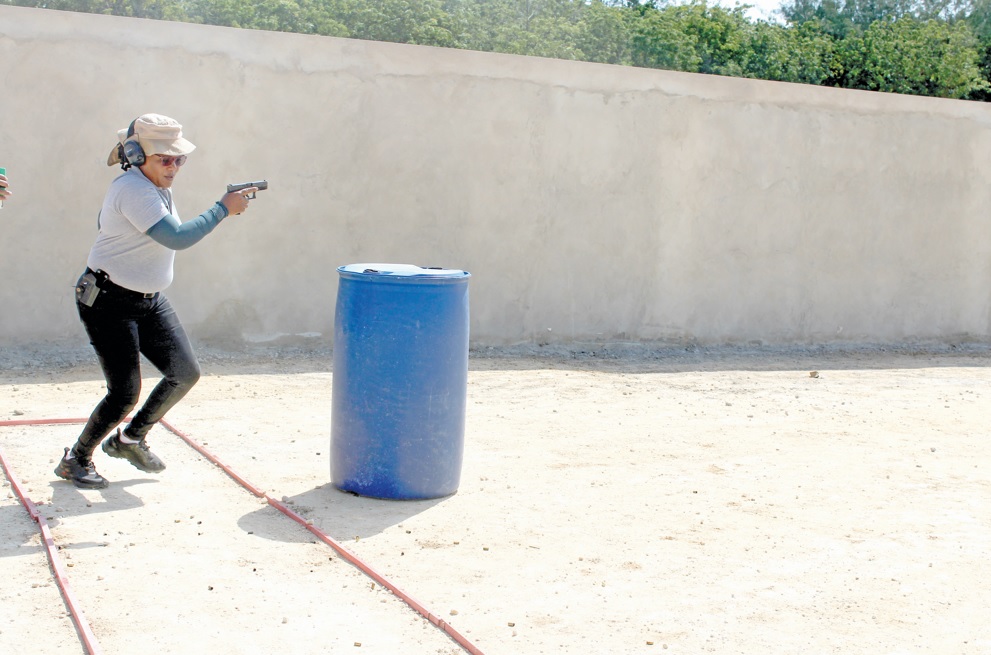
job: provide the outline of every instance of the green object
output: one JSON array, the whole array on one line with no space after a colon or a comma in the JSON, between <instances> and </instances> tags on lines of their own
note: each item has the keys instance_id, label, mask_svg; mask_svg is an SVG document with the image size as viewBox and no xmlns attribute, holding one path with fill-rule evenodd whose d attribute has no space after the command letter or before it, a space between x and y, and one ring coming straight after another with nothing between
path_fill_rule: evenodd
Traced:
<instances>
[{"instance_id":1,"label":"green object","mask_svg":"<svg viewBox=\"0 0 991 655\"><path fill-rule=\"evenodd\" d=\"M6 172L6 168L0 167L0 175L4 175L5 177ZM2 208L3 204L3 202L1 198L0 200L0 208ZM6 186L4 185L0 185L0 188L6 188Z\"/></svg>"}]
</instances>

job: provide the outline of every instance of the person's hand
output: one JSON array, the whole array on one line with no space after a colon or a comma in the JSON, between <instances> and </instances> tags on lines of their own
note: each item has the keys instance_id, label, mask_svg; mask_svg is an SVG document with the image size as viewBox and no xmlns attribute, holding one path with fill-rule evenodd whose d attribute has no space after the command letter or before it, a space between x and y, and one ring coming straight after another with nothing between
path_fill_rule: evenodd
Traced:
<instances>
[{"instance_id":1,"label":"person's hand","mask_svg":"<svg viewBox=\"0 0 991 655\"><path fill-rule=\"evenodd\" d=\"M0 174L0 201L6 200L12 193L9 188L7 179L5 175Z\"/></svg>"},{"instance_id":2,"label":"person's hand","mask_svg":"<svg viewBox=\"0 0 991 655\"><path fill-rule=\"evenodd\" d=\"M258 191L256 187L252 187L242 190L225 194L220 202L227 208L229 214L233 215L240 214L247 209L249 202L248 196Z\"/></svg>"}]
</instances>

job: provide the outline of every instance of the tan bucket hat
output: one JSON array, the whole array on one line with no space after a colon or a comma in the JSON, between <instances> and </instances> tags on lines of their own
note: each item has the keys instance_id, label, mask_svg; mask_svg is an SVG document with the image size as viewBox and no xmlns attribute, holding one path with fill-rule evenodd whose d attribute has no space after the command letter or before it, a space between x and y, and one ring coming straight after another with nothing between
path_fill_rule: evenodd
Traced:
<instances>
[{"instance_id":1,"label":"tan bucket hat","mask_svg":"<svg viewBox=\"0 0 991 655\"><path fill-rule=\"evenodd\" d=\"M141 147L146 157L154 155L167 155L172 156L185 155L190 153L197 147L189 141L182 137L182 126L174 119L158 114L144 114L136 119L130 127L118 131L118 138L119 144L129 141L136 141ZM107 160L107 165L112 166L121 163L121 154L119 145L115 145Z\"/></svg>"}]
</instances>

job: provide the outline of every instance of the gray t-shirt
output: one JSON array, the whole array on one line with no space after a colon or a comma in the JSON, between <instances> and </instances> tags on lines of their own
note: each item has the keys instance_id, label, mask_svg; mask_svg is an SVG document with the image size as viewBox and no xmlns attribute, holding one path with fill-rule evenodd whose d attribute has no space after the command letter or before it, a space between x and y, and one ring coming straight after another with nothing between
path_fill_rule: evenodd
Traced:
<instances>
[{"instance_id":1,"label":"gray t-shirt","mask_svg":"<svg viewBox=\"0 0 991 655\"><path fill-rule=\"evenodd\" d=\"M164 290L172 283L175 251L159 244L145 233L169 213L179 220L170 189L156 187L137 167L132 167L113 181L108 189L99 218L99 233L86 261L89 268L106 272L112 282L128 289L145 293L152 293Z\"/></svg>"}]
</instances>

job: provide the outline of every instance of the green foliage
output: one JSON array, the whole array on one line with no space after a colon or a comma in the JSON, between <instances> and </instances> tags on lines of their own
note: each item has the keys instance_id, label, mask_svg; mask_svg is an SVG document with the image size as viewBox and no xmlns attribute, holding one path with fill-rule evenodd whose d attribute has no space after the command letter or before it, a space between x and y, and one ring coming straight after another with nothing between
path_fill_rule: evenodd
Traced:
<instances>
[{"instance_id":1,"label":"green foliage","mask_svg":"<svg viewBox=\"0 0 991 655\"><path fill-rule=\"evenodd\" d=\"M625 65L632 65L631 35L635 16L630 12L619 11L601 0L592 0L581 14L576 30L575 43L584 60L602 63Z\"/></svg>"},{"instance_id":2,"label":"green foliage","mask_svg":"<svg viewBox=\"0 0 991 655\"><path fill-rule=\"evenodd\" d=\"M919 21L905 16L892 23L879 21L872 24L866 29L863 36L845 40L842 55L845 72L844 86L878 91L955 98L966 98L989 89L988 81L982 77L977 39L968 24L961 22L951 24L937 20Z\"/></svg>"},{"instance_id":3,"label":"green foliage","mask_svg":"<svg viewBox=\"0 0 991 655\"><path fill-rule=\"evenodd\" d=\"M848 15L843 12L842 0L785 0L780 9L786 20L793 26L800 26L806 23L816 23L822 31L838 39L842 39L848 34L856 30Z\"/></svg>"},{"instance_id":4,"label":"green foliage","mask_svg":"<svg viewBox=\"0 0 991 655\"><path fill-rule=\"evenodd\" d=\"M732 10L726 10L718 6L709 7L703 0L695 0L690 4L665 8L664 13L673 13L677 26L695 42L695 48L699 61L698 72L742 77L748 44L750 24L744 16L745 7L739 6Z\"/></svg>"},{"instance_id":5,"label":"green foliage","mask_svg":"<svg viewBox=\"0 0 991 655\"><path fill-rule=\"evenodd\" d=\"M822 85L835 77L839 67L834 39L814 20L792 28L760 21L753 23L745 18L745 6L727 10L697 2L690 5L674 6L646 13L636 26L633 42L633 60L636 65L687 71Z\"/></svg>"},{"instance_id":6,"label":"green foliage","mask_svg":"<svg viewBox=\"0 0 991 655\"><path fill-rule=\"evenodd\" d=\"M702 60L696 51L697 39L683 31L674 14L655 10L646 12L633 28L632 47L632 62L637 66L694 72L698 70Z\"/></svg>"},{"instance_id":7,"label":"green foliage","mask_svg":"<svg viewBox=\"0 0 991 655\"><path fill-rule=\"evenodd\" d=\"M584 55L578 45L579 18L586 5L580 0L448 0L447 5L449 11L453 8L459 22L458 40L462 47L476 50L568 59L583 59Z\"/></svg>"},{"instance_id":8,"label":"green foliage","mask_svg":"<svg viewBox=\"0 0 991 655\"><path fill-rule=\"evenodd\" d=\"M350 37L361 39L436 46L452 46L455 38L446 23L447 16L438 0L376 0L372 2L365 0L338 0L334 3L338 20L346 26Z\"/></svg>"},{"instance_id":9,"label":"green foliage","mask_svg":"<svg viewBox=\"0 0 991 655\"><path fill-rule=\"evenodd\" d=\"M671 0L0 0L3 4L289 32L528 55L889 92L984 100L991 98L991 0L784 0L780 10L784 24L747 18L747 4L728 9L699 0L674 5Z\"/></svg>"},{"instance_id":10,"label":"green foliage","mask_svg":"<svg viewBox=\"0 0 991 655\"><path fill-rule=\"evenodd\" d=\"M771 80L820 85L828 84L835 79L841 69L835 41L815 19L790 28L761 22L753 26L745 71L748 77Z\"/></svg>"},{"instance_id":11,"label":"green foliage","mask_svg":"<svg viewBox=\"0 0 991 655\"><path fill-rule=\"evenodd\" d=\"M5 4L21 6L88 13L178 21L186 20L180 5L173 0L32 0L26 1L0 0L0 4Z\"/></svg>"}]
</instances>

